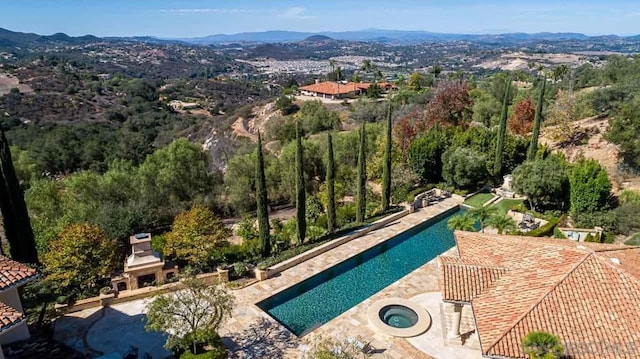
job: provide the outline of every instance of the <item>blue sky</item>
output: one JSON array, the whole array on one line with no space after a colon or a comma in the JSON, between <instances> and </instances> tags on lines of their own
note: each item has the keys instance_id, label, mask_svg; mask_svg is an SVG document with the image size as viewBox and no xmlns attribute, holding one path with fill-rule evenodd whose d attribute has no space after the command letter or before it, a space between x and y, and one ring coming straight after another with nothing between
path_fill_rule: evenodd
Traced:
<instances>
[{"instance_id":1,"label":"blue sky","mask_svg":"<svg viewBox=\"0 0 640 359\"><path fill-rule=\"evenodd\" d=\"M163 37L199 37L213 34L271 30L320 31L340 31L373 28L461 33L542 32L580 32L588 34L617 34L621 35L640 34L640 7L637 1L617 0L601 1L588 0L578 1L573 0L557 1L542 0L525 2L496 0L474 1L457 0L443 1L421 0L366 1L352 0L281 1L277 0L182 0L0 0L1 27L16 31L50 34L60 32L75 35L119 36L148 35Z\"/></svg>"}]
</instances>

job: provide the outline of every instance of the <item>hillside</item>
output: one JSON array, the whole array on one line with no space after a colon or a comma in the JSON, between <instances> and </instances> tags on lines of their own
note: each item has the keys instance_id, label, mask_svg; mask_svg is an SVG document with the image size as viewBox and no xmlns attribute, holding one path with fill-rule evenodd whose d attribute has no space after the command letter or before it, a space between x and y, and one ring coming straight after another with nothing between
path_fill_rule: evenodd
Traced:
<instances>
[{"instance_id":1,"label":"hillside","mask_svg":"<svg viewBox=\"0 0 640 359\"><path fill-rule=\"evenodd\" d=\"M573 162L582 157L595 160L605 167L609 176L612 181L614 194L624 189L629 189L640 190L640 177L622 174L619 170L619 159L618 161L619 150L617 146L603 138L609 127L610 118L605 116L596 116L576 121L571 124L572 131L581 139L578 144L562 144L553 139L559 130L558 126L554 126L544 127L541 132L540 143L547 145L552 149L560 152L564 154L568 161Z\"/></svg>"}]
</instances>

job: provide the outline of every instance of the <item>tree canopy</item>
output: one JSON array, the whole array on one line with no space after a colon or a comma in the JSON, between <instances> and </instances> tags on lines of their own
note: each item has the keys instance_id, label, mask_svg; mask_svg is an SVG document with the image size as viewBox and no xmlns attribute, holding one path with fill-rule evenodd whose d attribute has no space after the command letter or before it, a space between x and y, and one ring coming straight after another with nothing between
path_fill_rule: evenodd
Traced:
<instances>
[{"instance_id":1,"label":"tree canopy","mask_svg":"<svg viewBox=\"0 0 640 359\"><path fill-rule=\"evenodd\" d=\"M54 239L49 243L47 251L42 258L45 269L45 280L53 286L59 294L70 295L78 294L86 289L98 286L102 278L107 275L120 264L114 251L114 244L98 226L87 224L72 224L67 227Z\"/></svg>"},{"instance_id":2,"label":"tree canopy","mask_svg":"<svg viewBox=\"0 0 640 359\"><path fill-rule=\"evenodd\" d=\"M207 208L200 206L196 206L185 212L180 213L176 216L171 229L165 236L165 243L163 253L168 256L184 261L194 266L199 267L206 266L221 243L225 241L231 233L214 214Z\"/></svg>"},{"instance_id":3,"label":"tree canopy","mask_svg":"<svg viewBox=\"0 0 640 359\"><path fill-rule=\"evenodd\" d=\"M222 323L230 317L234 302L234 297L225 290L222 286L203 283L200 279L188 275L181 280L182 289L167 295L161 295L155 296L147 307L145 330L167 333L168 337L165 347L170 349L179 348L186 350L191 350L193 354L198 354L200 347L206 343L215 333Z\"/></svg>"},{"instance_id":4,"label":"tree canopy","mask_svg":"<svg viewBox=\"0 0 640 359\"><path fill-rule=\"evenodd\" d=\"M548 204L560 208L564 207L567 203L568 184L568 171L567 166L563 159L556 156L548 156L547 158L524 162L524 163L516 168L513 173L512 186L515 191L527 197L533 208L537 208L542 205Z\"/></svg>"}]
</instances>

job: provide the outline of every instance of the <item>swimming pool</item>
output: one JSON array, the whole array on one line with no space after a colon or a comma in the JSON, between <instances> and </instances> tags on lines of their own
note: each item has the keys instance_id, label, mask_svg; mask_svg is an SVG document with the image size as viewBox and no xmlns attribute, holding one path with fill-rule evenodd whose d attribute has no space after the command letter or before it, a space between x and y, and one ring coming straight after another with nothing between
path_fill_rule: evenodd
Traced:
<instances>
[{"instance_id":1,"label":"swimming pool","mask_svg":"<svg viewBox=\"0 0 640 359\"><path fill-rule=\"evenodd\" d=\"M458 213L459 209L454 209L438 216L317 274L256 304L296 335L301 336L324 324L438 256L455 245L453 234L447 227L447 219Z\"/></svg>"}]
</instances>

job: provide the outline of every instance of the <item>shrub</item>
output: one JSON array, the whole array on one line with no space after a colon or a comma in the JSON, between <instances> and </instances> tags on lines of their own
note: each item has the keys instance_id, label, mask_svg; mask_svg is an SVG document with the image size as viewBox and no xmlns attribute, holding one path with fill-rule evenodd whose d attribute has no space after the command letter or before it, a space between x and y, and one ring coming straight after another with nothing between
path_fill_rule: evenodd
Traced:
<instances>
[{"instance_id":1,"label":"shrub","mask_svg":"<svg viewBox=\"0 0 640 359\"><path fill-rule=\"evenodd\" d=\"M602 243L602 238L601 234L598 233L594 235L594 234L589 233L586 237L584 242Z\"/></svg>"},{"instance_id":2,"label":"shrub","mask_svg":"<svg viewBox=\"0 0 640 359\"><path fill-rule=\"evenodd\" d=\"M603 209L607 206L612 186L605 169L595 160L579 160L573 167L569 174L571 210L572 214L587 212L591 213L599 211Z\"/></svg>"},{"instance_id":3,"label":"shrub","mask_svg":"<svg viewBox=\"0 0 640 359\"><path fill-rule=\"evenodd\" d=\"M626 245L631 245L640 246L640 233L637 233L630 239L625 242Z\"/></svg>"},{"instance_id":4,"label":"shrub","mask_svg":"<svg viewBox=\"0 0 640 359\"><path fill-rule=\"evenodd\" d=\"M486 160L486 156L472 149L463 147L459 147L454 149L450 149L445 152L442 157L442 176L448 184L458 188L466 189L471 188L476 188L487 179Z\"/></svg>"},{"instance_id":5,"label":"shrub","mask_svg":"<svg viewBox=\"0 0 640 359\"><path fill-rule=\"evenodd\" d=\"M289 115L294 113L298 111L299 107L295 104L289 96L284 95L280 97L276 101L275 105L277 109L281 111L283 115Z\"/></svg>"},{"instance_id":6,"label":"shrub","mask_svg":"<svg viewBox=\"0 0 640 359\"><path fill-rule=\"evenodd\" d=\"M554 218L556 219L549 219L547 223L546 224L524 234L527 236L536 237L543 237L552 235L557 225L560 220L559 218Z\"/></svg>"},{"instance_id":7,"label":"shrub","mask_svg":"<svg viewBox=\"0 0 640 359\"><path fill-rule=\"evenodd\" d=\"M567 238L562 231L559 230L558 227L555 227L554 230L554 238L562 239L566 239Z\"/></svg>"},{"instance_id":8,"label":"shrub","mask_svg":"<svg viewBox=\"0 0 640 359\"><path fill-rule=\"evenodd\" d=\"M621 205L622 204L640 204L640 192L632 190L626 189L625 189L618 195L618 199Z\"/></svg>"},{"instance_id":9,"label":"shrub","mask_svg":"<svg viewBox=\"0 0 640 359\"><path fill-rule=\"evenodd\" d=\"M209 351L199 354L194 354L189 351L184 352L180 357L180 359L225 359L229 357L225 349L221 347L217 347Z\"/></svg>"},{"instance_id":10,"label":"shrub","mask_svg":"<svg viewBox=\"0 0 640 359\"><path fill-rule=\"evenodd\" d=\"M356 208L355 203L348 203L338 207L336 211L336 215L337 223L338 227L342 227L346 225L355 221L356 219Z\"/></svg>"},{"instance_id":11,"label":"shrub","mask_svg":"<svg viewBox=\"0 0 640 359\"><path fill-rule=\"evenodd\" d=\"M234 271L235 273L238 277L242 277L247 274L248 270L248 268L246 264L241 262L237 262L233 264Z\"/></svg>"},{"instance_id":12,"label":"shrub","mask_svg":"<svg viewBox=\"0 0 640 359\"><path fill-rule=\"evenodd\" d=\"M407 158L408 163L413 172L417 175L421 183L436 182L442 180L442 156L448 144L447 136L445 131L439 127L433 127L426 133L412 142L409 148Z\"/></svg>"}]
</instances>

